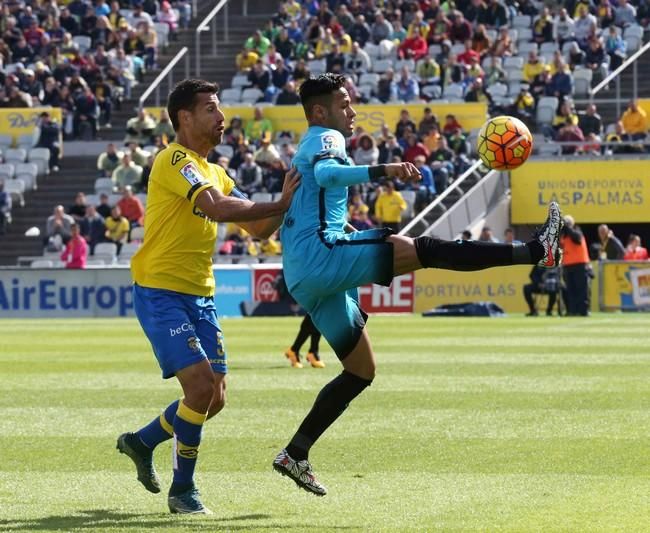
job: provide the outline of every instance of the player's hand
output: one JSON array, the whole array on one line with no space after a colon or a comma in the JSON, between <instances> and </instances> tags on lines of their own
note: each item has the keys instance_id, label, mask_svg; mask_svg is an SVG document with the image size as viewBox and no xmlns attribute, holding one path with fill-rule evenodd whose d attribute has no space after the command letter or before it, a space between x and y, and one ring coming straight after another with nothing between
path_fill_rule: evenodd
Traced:
<instances>
[{"instance_id":1,"label":"player's hand","mask_svg":"<svg viewBox=\"0 0 650 533\"><path fill-rule=\"evenodd\" d=\"M298 171L296 167L292 167L285 175L282 190L282 195L279 201L284 207L285 211L289 208L294 192L300 184L301 175Z\"/></svg>"},{"instance_id":2,"label":"player's hand","mask_svg":"<svg viewBox=\"0 0 650 533\"><path fill-rule=\"evenodd\" d=\"M386 176L392 178L397 178L403 181L418 181L422 179L422 177L419 171L415 165L409 162L404 162L402 163L392 163L386 165Z\"/></svg>"}]
</instances>

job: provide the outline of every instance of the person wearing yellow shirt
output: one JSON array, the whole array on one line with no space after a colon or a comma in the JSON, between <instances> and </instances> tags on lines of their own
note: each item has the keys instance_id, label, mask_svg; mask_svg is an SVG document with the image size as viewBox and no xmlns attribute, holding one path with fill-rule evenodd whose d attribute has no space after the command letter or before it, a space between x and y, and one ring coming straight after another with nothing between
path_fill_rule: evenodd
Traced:
<instances>
[{"instance_id":1,"label":"person wearing yellow shirt","mask_svg":"<svg viewBox=\"0 0 650 533\"><path fill-rule=\"evenodd\" d=\"M177 377L185 397L174 402L148 424L136 432L120 434L116 447L135 463L139 480L149 492L158 493L162 489L153 462L153 451L160 443L173 438L173 478L167 501L171 513L194 514L212 514L203 504L194 482L194 472L204 423L223 408L225 400L225 375L227 371L227 359L222 330L217 319L214 295L215 283L212 265L218 222L234 221L256 238L267 238L279 227L300 180L297 171L289 171L284 179L281 197L277 202L253 203L236 189L234 182L222 167L208 162L207 157L212 148L222 142L225 118L219 104L219 85L198 79L186 79L177 84L169 95L167 109L178 140L157 154L149 179L143 243L132 259L133 303L136 315L153 348L164 378Z\"/></svg>"},{"instance_id":2,"label":"person wearing yellow shirt","mask_svg":"<svg viewBox=\"0 0 650 533\"><path fill-rule=\"evenodd\" d=\"M270 136L273 131L273 126L270 120L265 118L264 117L262 108L256 107L254 110L254 118L247 121L244 132L247 139L250 143L259 144L264 137L265 132Z\"/></svg>"},{"instance_id":3,"label":"person wearing yellow shirt","mask_svg":"<svg viewBox=\"0 0 650 533\"><path fill-rule=\"evenodd\" d=\"M260 246L260 250L262 255L271 256L277 256L282 254L281 242L277 240L277 234L275 234L266 239L261 241Z\"/></svg>"},{"instance_id":4,"label":"person wearing yellow shirt","mask_svg":"<svg viewBox=\"0 0 650 533\"><path fill-rule=\"evenodd\" d=\"M119 206L115 205L111 210L111 216L105 219L105 223L106 231L105 236L108 242L116 243L117 249L117 254L119 255L122 245L127 240L130 230L130 224L127 218L121 215L121 211Z\"/></svg>"},{"instance_id":5,"label":"person wearing yellow shirt","mask_svg":"<svg viewBox=\"0 0 650 533\"><path fill-rule=\"evenodd\" d=\"M254 50L243 48L241 52L236 56L236 65L239 72L248 72L256 63L260 56Z\"/></svg>"},{"instance_id":6,"label":"person wearing yellow shirt","mask_svg":"<svg viewBox=\"0 0 650 533\"><path fill-rule=\"evenodd\" d=\"M401 194L395 188L393 181L389 180L384 184L384 189L379 195L375 204L375 216L379 224L383 227L390 227L396 232L400 231L402 216L402 212L407 209L407 205Z\"/></svg>"},{"instance_id":7,"label":"person wearing yellow shirt","mask_svg":"<svg viewBox=\"0 0 650 533\"><path fill-rule=\"evenodd\" d=\"M540 61L536 51L529 51L528 61L524 64L523 71L523 78L526 82L531 83L535 78L537 76L542 73L544 69L544 65L543 61Z\"/></svg>"},{"instance_id":8,"label":"person wearing yellow shirt","mask_svg":"<svg viewBox=\"0 0 650 533\"><path fill-rule=\"evenodd\" d=\"M624 129L629 138L633 140L642 140L646 137L648 130L647 114L643 108L639 107L638 101L634 100L629 103L628 107L621 117L621 121Z\"/></svg>"}]
</instances>

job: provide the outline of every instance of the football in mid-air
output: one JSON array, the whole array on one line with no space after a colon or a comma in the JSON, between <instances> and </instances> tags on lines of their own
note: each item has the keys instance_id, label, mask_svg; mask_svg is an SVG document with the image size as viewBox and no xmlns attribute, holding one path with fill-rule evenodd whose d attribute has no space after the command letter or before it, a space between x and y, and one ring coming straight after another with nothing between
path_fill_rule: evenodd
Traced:
<instances>
[{"instance_id":1,"label":"football in mid-air","mask_svg":"<svg viewBox=\"0 0 650 533\"><path fill-rule=\"evenodd\" d=\"M477 152L484 165L494 170L512 170L522 165L527 159L532 151L533 143L532 136L527 126L517 118L510 116L497 116L488 120L479 131L477 143Z\"/></svg>"}]
</instances>

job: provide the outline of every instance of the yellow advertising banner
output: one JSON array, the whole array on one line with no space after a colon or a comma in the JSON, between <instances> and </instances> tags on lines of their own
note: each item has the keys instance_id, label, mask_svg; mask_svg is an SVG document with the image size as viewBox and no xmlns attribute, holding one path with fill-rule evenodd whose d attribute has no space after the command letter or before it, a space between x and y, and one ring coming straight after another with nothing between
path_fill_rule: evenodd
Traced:
<instances>
[{"instance_id":1,"label":"yellow advertising banner","mask_svg":"<svg viewBox=\"0 0 650 533\"><path fill-rule=\"evenodd\" d=\"M61 108L55 108L35 107L33 108L14 108L0 109L0 134L11 135L15 144L19 136L24 134L33 133L34 129L37 125L40 114L45 111L49 112L53 119L57 120L60 125L62 122Z\"/></svg>"},{"instance_id":2,"label":"yellow advertising banner","mask_svg":"<svg viewBox=\"0 0 650 533\"><path fill-rule=\"evenodd\" d=\"M426 269L415 272L415 294L414 311L420 313L441 305L486 301L492 301L509 313L522 313L527 312L528 308L523 295L523 285L530 283L529 273L533 267L526 265L517 265L512 267L494 268L472 272L460 272L437 269ZM591 306L592 310L598 310L598 277L592 281L592 291ZM546 296L542 305L546 305Z\"/></svg>"},{"instance_id":3,"label":"yellow advertising banner","mask_svg":"<svg viewBox=\"0 0 650 533\"><path fill-rule=\"evenodd\" d=\"M604 161L561 161L543 162L531 161L511 172L511 216L513 224L538 224L545 220L548 202L555 200L559 203L564 213L572 215L578 224L585 223L647 222L650 211L650 162L638 160L629 161L615 160Z\"/></svg>"},{"instance_id":4,"label":"yellow advertising banner","mask_svg":"<svg viewBox=\"0 0 650 533\"><path fill-rule=\"evenodd\" d=\"M600 295L601 303L601 309L605 310L628 309L633 309L650 306L646 300L650 283L650 262L620 261L607 261L600 264L602 284Z\"/></svg>"},{"instance_id":5,"label":"yellow advertising banner","mask_svg":"<svg viewBox=\"0 0 650 533\"><path fill-rule=\"evenodd\" d=\"M453 114L465 130L480 128L487 118L487 108L485 103L435 104L407 104L357 105L353 107L357 113L356 125L361 126L368 132L372 133L379 130L385 122L393 132L402 109L408 109L412 119L416 124L422 119L425 107L429 106L443 124L446 114ZM280 131L289 130L298 136L302 135L307 127L302 106L263 106L264 117L272 121L274 131ZM241 117L245 122L253 118L254 108L249 106L243 107L222 107L226 117L226 125L234 115ZM146 109L157 119L160 113L160 107L151 107Z\"/></svg>"}]
</instances>

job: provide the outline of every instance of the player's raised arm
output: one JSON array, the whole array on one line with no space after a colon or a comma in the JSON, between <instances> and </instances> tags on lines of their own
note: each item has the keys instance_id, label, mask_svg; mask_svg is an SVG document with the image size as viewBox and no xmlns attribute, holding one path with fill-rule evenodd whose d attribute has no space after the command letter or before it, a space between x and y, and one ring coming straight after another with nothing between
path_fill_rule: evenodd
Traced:
<instances>
[{"instance_id":1,"label":"player's raised arm","mask_svg":"<svg viewBox=\"0 0 650 533\"><path fill-rule=\"evenodd\" d=\"M341 187L364 183L368 181L373 181L383 177L398 178L404 181L409 180L419 180L421 177L419 170L410 162L368 166L351 166L342 164L337 158L331 157L327 157L316 162L315 169L315 178L319 186L326 188L335 187Z\"/></svg>"},{"instance_id":2,"label":"player's raised arm","mask_svg":"<svg viewBox=\"0 0 650 533\"><path fill-rule=\"evenodd\" d=\"M293 168L286 176L283 185L281 198L275 202L253 202L247 199L225 195L214 187L209 188L200 193L195 200L195 204L203 213L216 222L251 222L278 216L284 214L290 206L293 195L300 182L300 174Z\"/></svg>"}]
</instances>

